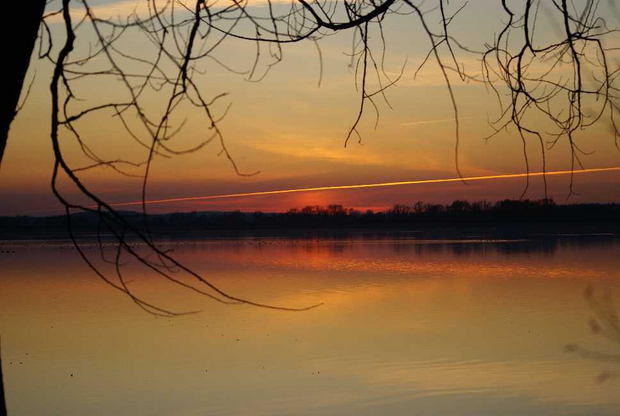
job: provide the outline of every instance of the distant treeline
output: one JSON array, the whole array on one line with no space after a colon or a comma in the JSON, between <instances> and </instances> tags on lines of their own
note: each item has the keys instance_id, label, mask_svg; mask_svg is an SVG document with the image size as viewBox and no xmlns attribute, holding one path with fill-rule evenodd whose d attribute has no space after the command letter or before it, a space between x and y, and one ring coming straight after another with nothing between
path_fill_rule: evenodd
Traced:
<instances>
[{"instance_id":1,"label":"distant treeline","mask_svg":"<svg viewBox=\"0 0 620 416\"><path fill-rule=\"evenodd\" d=\"M447 205L418 202L413 205L398 204L385 211L362 211L346 208L341 205L313 206L291 209L285 213L241 212L198 212L149 215L148 219L149 227L154 231L171 232L187 230L192 231L211 229L309 228L326 227L383 227L468 226L518 226L522 224L541 225L566 224L570 225L595 224L599 228L609 227L610 231L618 229L620 224L620 204L556 204L552 199L537 200L506 200L493 203L486 201L471 202L459 200ZM0 234L18 234L30 232L65 232L67 225L67 216L41 217L16 216L12 217L0 217ZM90 213L73 214L70 222L76 231L97 231L99 225L97 215ZM124 216L137 226L143 226L143 216L134 212L123 212Z\"/></svg>"}]
</instances>

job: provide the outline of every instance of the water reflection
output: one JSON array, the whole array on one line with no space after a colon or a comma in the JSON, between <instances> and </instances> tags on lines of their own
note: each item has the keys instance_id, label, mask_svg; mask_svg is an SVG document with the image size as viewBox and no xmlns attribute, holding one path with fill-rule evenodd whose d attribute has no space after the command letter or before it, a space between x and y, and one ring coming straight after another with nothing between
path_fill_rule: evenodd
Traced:
<instances>
[{"instance_id":1,"label":"water reflection","mask_svg":"<svg viewBox=\"0 0 620 416\"><path fill-rule=\"evenodd\" d=\"M217 284L230 292L261 301L292 306L325 302L321 308L299 314L216 304L158 278L141 274L137 267L130 282L136 292L163 305L203 310L199 315L154 320L92 276L73 250L60 242L13 244L15 253L0 256L0 322L8 406L11 415L44 414L239 414L244 415L385 414L619 414L618 384L595 382L601 371L614 371L608 364L563 351L570 344L602 353L617 354L617 346L593 334L588 320L592 313L582 294L588 284L620 293L620 246L616 237L537 239L533 241L443 240L421 241L409 235L372 236L366 235L321 239L250 238L202 241L169 241L165 243L184 262L209 276Z\"/></svg>"}]
</instances>

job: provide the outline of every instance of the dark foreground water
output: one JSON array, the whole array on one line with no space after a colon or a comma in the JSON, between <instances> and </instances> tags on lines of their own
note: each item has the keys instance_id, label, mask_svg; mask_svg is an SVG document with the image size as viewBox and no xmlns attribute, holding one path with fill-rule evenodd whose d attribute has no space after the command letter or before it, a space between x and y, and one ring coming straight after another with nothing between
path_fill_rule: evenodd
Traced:
<instances>
[{"instance_id":1,"label":"dark foreground water","mask_svg":"<svg viewBox=\"0 0 620 416\"><path fill-rule=\"evenodd\" d=\"M620 330L610 311L620 309L619 302L606 298L607 294L620 296L620 245L616 236L568 237L530 241L421 241L403 237L372 238L302 240L286 239L243 239L223 241L179 241L167 244L178 258L230 293L263 302L296 308L322 302L321 307L305 312L283 312L242 305L223 305L165 281L129 264L126 276L130 286L144 298L176 311L201 310L198 314L171 318L153 318L93 274L69 245L58 242L4 242L0 256L0 332L2 339L2 361L9 415L527 415L620 415ZM596 299L589 304L583 296L589 286ZM85 250L96 257L96 248L85 246Z\"/></svg>"}]
</instances>

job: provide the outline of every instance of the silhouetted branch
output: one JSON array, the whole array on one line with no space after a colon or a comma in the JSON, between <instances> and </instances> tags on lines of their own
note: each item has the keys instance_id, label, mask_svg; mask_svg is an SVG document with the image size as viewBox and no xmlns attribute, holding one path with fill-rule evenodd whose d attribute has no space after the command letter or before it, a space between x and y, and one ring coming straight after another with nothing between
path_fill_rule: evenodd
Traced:
<instances>
[{"instance_id":1,"label":"silhouetted branch","mask_svg":"<svg viewBox=\"0 0 620 416\"><path fill-rule=\"evenodd\" d=\"M267 306L227 294L156 246L150 228L146 202L153 165L158 158L173 158L216 145L237 175L250 176L259 172L244 172L228 148L221 122L231 108L226 91L205 92L196 80L206 75L199 64L208 61L252 83L262 80L285 58L283 45L309 41L317 47L321 85L323 60L319 41L338 32L352 35L351 66L359 102L344 140L345 147L353 135L362 141L363 123L369 108L374 114L374 128L379 125L382 102L392 109L387 93L407 74L405 58L398 77L389 77L384 65L389 47L384 30L394 16L405 17L420 30L429 50L412 76L434 61L439 69L454 118L454 164L460 177L459 149L461 136L459 107L454 87L459 82L477 82L485 85L498 101L499 115L490 122L494 134L515 127L522 144L526 172L531 171L527 143L533 137L540 149L543 173L547 171L546 153L562 140L569 145L571 170L582 168L582 157L588 153L578 141L577 133L602 121L610 124L616 146L620 147L618 88L618 48L608 43L619 31L601 15L598 0L584 0L575 6L563 0L546 3L536 0L515 3L499 0L507 22L484 51L476 51L452 33L452 27L468 11L467 2L396 0L357 0L347 1L291 0L285 4L267 0L262 8L247 0L218 2L206 1L147 0L126 16L102 18L88 0L61 0L58 8L34 19L39 28L38 56L53 64L51 138L55 160L51 189L69 214L76 211L93 213L117 241L115 259L105 258L101 249L102 262L112 261L116 266L114 282L108 276L104 279L139 305L157 314L173 314L147 303L131 292L122 271L121 259L133 259L148 270L176 284L186 284L171 273L183 273L195 280L194 289L223 301ZM85 183L83 173L104 167L121 174L141 177L142 221L140 228L123 216ZM127 160L125 155L103 156L82 132L87 119L96 115L107 115L145 152L136 160ZM248 68L236 68L215 55L226 49L232 40L250 43L256 47ZM108 82L115 79L123 98L102 102L92 97L82 97L81 82ZM183 143L187 106L200 110L202 136L197 143ZM561 23L553 36L541 33L541 9ZM60 190L59 179L67 180L87 202L75 203ZM481 60L481 75L468 73L461 59L472 56ZM65 132L86 161L77 163L67 155ZM149 44L137 54L128 48L137 36ZM148 254L136 252L126 241L136 239L148 247ZM62 23L62 33L50 30L50 21ZM0 140L0 157L6 142ZM568 196L574 192L572 177ZM92 261L88 263L103 278ZM591 115L585 108L596 108ZM529 177L522 196L529 188ZM418 42L417 37L405 41Z\"/></svg>"},{"instance_id":2,"label":"silhouetted branch","mask_svg":"<svg viewBox=\"0 0 620 416\"><path fill-rule=\"evenodd\" d=\"M601 294L596 291L593 285L589 285L584 292L584 297L594 315L589 322L590 329L593 334L602 336L615 345L617 350L620 345L620 322L617 310L614 304L611 292L608 290ZM620 352L609 353L588 349L574 344L566 345L565 351L569 352L573 352L578 354L584 358L607 362L616 364L620 364ZM620 372L610 371L606 370L599 374L598 381L602 383L611 378L620 376Z\"/></svg>"},{"instance_id":3,"label":"silhouetted branch","mask_svg":"<svg viewBox=\"0 0 620 416\"><path fill-rule=\"evenodd\" d=\"M494 92L500 104L500 116L492 124L497 132L515 126L523 143L523 151L526 168L529 173L529 164L526 146L526 133L536 138L540 143L543 171L547 171L545 152L556 145L561 140L567 140L570 151L571 170L583 167L580 155L587 154L577 143L575 134L601 120L605 112L609 110L609 121L616 144L620 133L616 120L618 109L615 83L618 76L617 64L611 64L609 55L617 50L605 46L604 41L617 35L618 30L608 28L607 23L598 10L600 1L586 0L581 3L581 9L569 8L566 0L552 3L554 9L547 11L562 20L562 28L556 31L554 39L536 34L536 25L540 7L546 7L538 0L527 0L520 6L508 5L506 0L501 1L508 20L493 45L489 45L482 60L484 81ZM599 109L592 115L587 115L584 109L589 106L594 106ZM568 196L574 193L572 176ZM500 87L505 87L509 94L500 93ZM542 136L549 136L549 140L545 143ZM540 120L548 122L552 128L544 124ZM521 32L521 37L510 36Z\"/></svg>"}]
</instances>

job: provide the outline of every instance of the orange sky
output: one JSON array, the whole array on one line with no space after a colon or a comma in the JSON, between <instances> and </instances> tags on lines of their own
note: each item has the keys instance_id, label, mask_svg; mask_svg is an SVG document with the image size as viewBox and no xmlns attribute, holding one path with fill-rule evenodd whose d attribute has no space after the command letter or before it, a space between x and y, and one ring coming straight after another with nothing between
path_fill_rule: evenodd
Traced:
<instances>
[{"instance_id":1,"label":"orange sky","mask_svg":"<svg viewBox=\"0 0 620 416\"><path fill-rule=\"evenodd\" d=\"M155 158L147 198L156 199L268 191L284 189L450 178L457 176L454 160L454 126L450 100L436 65L431 62L413 80L413 75L429 47L417 41L420 33L408 28L406 18L397 18L386 30L388 45L385 64L387 74L396 75L407 58L403 79L386 93L393 110L378 100L380 118L376 129L373 109L366 113L360 126L362 144L353 139L345 149L344 140L358 110L359 96L346 52L350 47L351 33L344 33L320 41L324 65L322 83L318 88L319 64L315 45L311 42L283 46L284 58L261 82L248 82L243 77L226 71L208 59L198 67L207 73L194 76L206 97L229 91L229 96L213 109L220 115L229 103L232 107L220 125L231 154L242 172L261 172L251 177L237 176L215 142L197 152L169 159ZM34 59L27 81L36 76L28 101L12 125L6 154L0 172L0 216L27 213L53 213L57 206L49 187L53 161L50 140L49 63ZM523 178L470 184L450 183L278 195L180 203L152 206L153 212L184 210L246 210L279 211L310 204L340 204L362 209L382 209L397 203L411 204L418 200L447 203L455 199L517 199L526 185ZM498 115L498 107L482 84L459 82L456 76L452 79L460 111L461 129L460 163L463 176L499 175L525 172L521 141L514 131L502 132L486 143L483 139L492 132L487 120ZM138 161L145 159L145 150L134 143L111 113L102 113L86 119L79 125L80 133L93 149L108 158L123 157ZM576 139L583 149L594 153L581 157L586 168L620 167L620 154L607 124L603 121L589 129L577 133ZM575 178L575 191L569 202L620 202L620 172L607 172L580 175ZM128 202L139 198L140 180L120 176L109 170L101 169L82 174L85 182L110 202ZM498 27L502 17L486 5L472 4L455 32L480 47L484 38L478 26ZM126 99L117 79L110 77L77 82L75 93L82 100L74 109L105 100ZM192 105L182 106L174 122L188 121L172 144L179 149L198 143L207 133L204 119ZM235 68L246 68L252 63L253 45L233 41L216 56ZM546 154L548 171L570 169L569 144L562 140ZM84 166L74 139L64 130L60 141L73 167ZM568 176L549 177L550 196L562 202L568 193ZM539 143L533 139L527 145L531 172L542 170ZM527 198L544 197L541 177L532 178ZM128 52L141 53L148 43L138 36L125 43ZM465 55L459 60L475 74L479 65L475 57ZM75 57L87 50L89 41L85 35L77 46ZM153 93L151 110L157 112L165 100ZM112 2L108 13L121 10L131 2ZM70 186L60 186L72 197L78 194ZM57 34L61 25L51 22L52 32Z\"/></svg>"}]
</instances>

